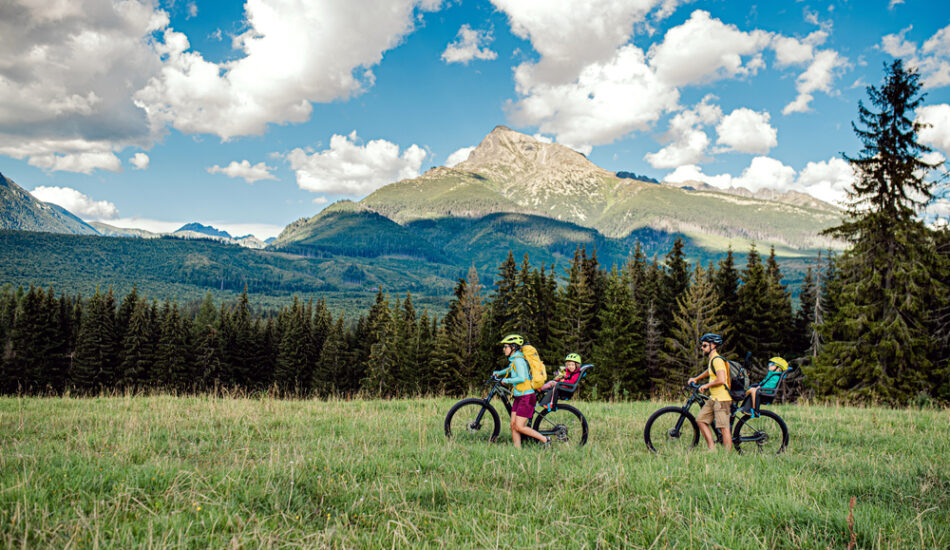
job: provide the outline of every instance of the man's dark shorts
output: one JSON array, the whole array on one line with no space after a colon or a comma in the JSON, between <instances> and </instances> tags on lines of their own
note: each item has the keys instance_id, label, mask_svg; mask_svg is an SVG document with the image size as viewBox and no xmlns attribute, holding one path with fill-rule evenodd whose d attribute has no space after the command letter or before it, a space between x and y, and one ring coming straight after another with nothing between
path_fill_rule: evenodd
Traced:
<instances>
[{"instance_id":1,"label":"man's dark shorts","mask_svg":"<svg viewBox=\"0 0 950 550\"><path fill-rule=\"evenodd\" d=\"M531 394L520 396L515 396L513 402L512 413L519 417L525 418L529 418L533 415L537 400L537 393L531 393Z\"/></svg>"}]
</instances>

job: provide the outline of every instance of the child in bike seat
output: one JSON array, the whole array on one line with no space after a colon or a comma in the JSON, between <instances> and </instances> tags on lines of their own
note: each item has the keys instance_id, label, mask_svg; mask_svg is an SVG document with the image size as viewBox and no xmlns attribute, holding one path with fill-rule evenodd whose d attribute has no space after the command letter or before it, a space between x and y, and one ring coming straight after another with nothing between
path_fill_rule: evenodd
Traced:
<instances>
[{"instance_id":1,"label":"child in bike seat","mask_svg":"<svg viewBox=\"0 0 950 550\"><path fill-rule=\"evenodd\" d=\"M772 393L775 391L783 373L788 369L788 365L787 361L780 357L774 357L769 360L767 375L757 384L753 384L750 388L746 390L746 396L739 410L754 417L758 417L758 409L760 402L759 392L764 391Z\"/></svg>"},{"instance_id":2,"label":"child in bike seat","mask_svg":"<svg viewBox=\"0 0 950 550\"><path fill-rule=\"evenodd\" d=\"M575 384L579 379L581 372L580 373L581 356L576 353L571 353L565 357L565 365L560 368L553 380L547 382L542 386L541 391L545 393L540 404L544 406L550 406L553 395L553 390L559 382L567 384Z\"/></svg>"}]
</instances>

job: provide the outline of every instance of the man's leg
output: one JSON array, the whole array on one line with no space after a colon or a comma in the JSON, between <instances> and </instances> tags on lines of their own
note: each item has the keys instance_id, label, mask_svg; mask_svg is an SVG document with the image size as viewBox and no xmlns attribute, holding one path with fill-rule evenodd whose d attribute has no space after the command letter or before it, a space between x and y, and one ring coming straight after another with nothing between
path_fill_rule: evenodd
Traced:
<instances>
[{"instance_id":1,"label":"man's leg","mask_svg":"<svg viewBox=\"0 0 950 550\"><path fill-rule=\"evenodd\" d=\"M710 425L714 422L713 400L708 400L701 409L699 414L696 419L701 432L710 450L715 450L715 444L713 434Z\"/></svg>"},{"instance_id":2,"label":"man's leg","mask_svg":"<svg viewBox=\"0 0 950 550\"><path fill-rule=\"evenodd\" d=\"M704 422L698 422L698 425L703 436L707 444L709 450L715 450L714 441L712 431L710 425Z\"/></svg>"},{"instance_id":3,"label":"man's leg","mask_svg":"<svg viewBox=\"0 0 950 550\"><path fill-rule=\"evenodd\" d=\"M720 402L715 402L714 408L715 406L714 414L716 427L722 430L723 444L727 451L731 451L733 447L731 428L729 422L729 412L732 402L730 401L724 401Z\"/></svg>"}]
</instances>

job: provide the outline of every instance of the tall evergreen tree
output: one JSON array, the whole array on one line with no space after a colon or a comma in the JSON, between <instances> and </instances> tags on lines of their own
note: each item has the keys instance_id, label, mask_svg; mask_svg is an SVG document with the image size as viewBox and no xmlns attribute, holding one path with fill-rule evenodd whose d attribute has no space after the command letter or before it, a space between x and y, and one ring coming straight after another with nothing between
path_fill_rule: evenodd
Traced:
<instances>
[{"instance_id":1,"label":"tall evergreen tree","mask_svg":"<svg viewBox=\"0 0 950 550\"><path fill-rule=\"evenodd\" d=\"M690 267L685 258L685 244L681 237L676 237L671 251L667 254L665 264L666 268L661 293L662 304L658 312L664 331L668 332L672 327L672 318L677 306L680 297L684 295L690 285Z\"/></svg>"},{"instance_id":2,"label":"tall evergreen tree","mask_svg":"<svg viewBox=\"0 0 950 550\"><path fill-rule=\"evenodd\" d=\"M775 253L774 246L771 246L769 257L766 262L766 272L768 276L768 314L765 319L767 326L766 339L771 346L765 350L767 355L772 356L776 355L787 356L795 344L793 318L790 294L782 281L782 274Z\"/></svg>"},{"instance_id":3,"label":"tall evergreen tree","mask_svg":"<svg viewBox=\"0 0 950 550\"><path fill-rule=\"evenodd\" d=\"M148 303L143 301L137 301L128 322L128 328L123 339L120 366L117 370L117 379L116 384L119 389L135 389L144 387L148 382L155 367L156 359L156 343L153 337L155 330L152 325L151 309Z\"/></svg>"},{"instance_id":4,"label":"tall evergreen tree","mask_svg":"<svg viewBox=\"0 0 950 550\"><path fill-rule=\"evenodd\" d=\"M372 323L369 328L369 339L372 343L366 365L364 377L360 382L362 390L371 395L382 397L388 397L394 395L396 386L396 372L398 357L395 338L394 321L388 302L384 297L383 302L376 302L380 306L375 312L371 311L370 317Z\"/></svg>"},{"instance_id":5,"label":"tall evergreen tree","mask_svg":"<svg viewBox=\"0 0 950 550\"><path fill-rule=\"evenodd\" d=\"M746 268L742 271L742 284L738 291L739 304L738 313L739 318L734 348L726 340L725 345L733 349L743 357L750 351L754 360L761 361L763 355L777 344L771 339L774 333L770 320L772 303L770 299L771 282L754 244L749 251Z\"/></svg>"},{"instance_id":6,"label":"tall evergreen tree","mask_svg":"<svg viewBox=\"0 0 950 550\"><path fill-rule=\"evenodd\" d=\"M283 330L280 336L274 376L275 383L282 392L297 395L307 392L310 386L312 375L311 371L313 358L310 318L300 301L295 295L293 303L285 312Z\"/></svg>"},{"instance_id":7,"label":"tall evergreen tree","mask_svg":"<svg viewBox=\"0 0 950 550\"><path fill-rule=\"evenodd\" d=\"M319 396L327 396L339 393L347 394L354 390L352 386L348 381L351 369L350 356L348 352L344 324L344 317L341 315L336 322L332 324L328 332L317 363L313 371L312 387Z\"/></svg>"},{"instance_id":8,"label":"tall evergreen tree","mask_svg":"<svg viewBox=\"0 0 950 550\"><path fill-rule=\"evenodd\" d=\"M719 268L716 272L714 282L717 293L717 299L721 307L720 314L726 322L722 336L728 340L732 339L739 327L739 298L738 294L739 284L739 273L735 266L733 250L730 243L726 256L719 261Z\"/></svg>"},{"instance_id":9,"label":"tall evergreen tree","mask_svg":"<svg viewBox=\"0 0 950 550\"><path fill-rule=\"evenodd\" d=\"M855 171L856 181L849 196L846 221L827 232L848 241L852 246L838 261L840 287L838 310L824 325L825 346L811 373L823 393L844 394L853 399L879 401L894 404L905 403L918 392L928 391L928 375L933 367L933 350L939 345L930 330L935 308L947 299L947 280L931 275L943 272L943 260L936 250L935 235L915 216L931 200L933 183L926 176L936 166L922 159L931 150L917 140L923 125L915 120L915 111L923 99L916 69L906 70L899 59L887 67L883 85L867 87L871 108L859 101L859 124L851 125L864 146L858 157L845 156Z\"/></svg>"},{"instance_id":10,"label":"tall evergreen tree","mask_svg":"<svg viewBox=\"0 0 950 550\"><path fill-rule=\"evenodd\" d=\"M591 354L595 337L593 319L595 312L594 290L587 278L587 273L584 268L585 255L582 248L577 248L568 272L568 282L559 294L557 313L554 326L552 345L560 353L578 353L583 356Z\"/></svg>"},{"instance_id":11,"label":"tall evergreen tree","mask_svg":"<svg viewBox=\"0 0 950 550\"><path fill-rule=\"evenodd\" d=\"M603 395L608 392L615 399L630 396L639 397L645 394L649 385L642 367L645 351L645 345L643 335L643 321L634 302L631 288L624 276L614 271L605 279L606 287L600 317L600 325L590 362L601 366L592 371L590 383L603 388L604 392L597 392Z\"/></svg>"},{"instance_id":12,"label":"tall evergreen tree","mask_svg":"<svg viewBox=\"0 0 950 550\"><path fill-rule=\"evenodd\" d=\"M103 293L97 288L87 305L77 339L76 349L70 376L70 385L80 392L87 393L105 390L113 387L116 356L115 326L115 310L114 299L111 288L107 293Z\"/></svg>"},{"instance_id":13,"label":"tall evergreen tree","mask_svg":"<svg viewBox=\"0 0 950 550\"><path fill-rule=\"evenodd\" d=\"M662 376L654 380L655 385L661 393L682 387L687 379L700 373L704 367L704 356L700 348L700 339L703 334L709 332L721 334L726 323L720 312L721 305L715 283L701 266L697 265L694 272L693 281L686 293L679 298L670 336L666 338L662 355Z\"/></svg>"},{"instance_id":14,"label":"tall evergreen tree","mask_svg":"<svg viewBox=\"0 0 950 550\"><path fill-rule=\"evenodd\" d=\"M161 333L156 350L156 368L159 372L160 380L165 388L181 392L192 390L194 381L191 370L191 353L188 335L178 310L177 303L169 305L167 301L160 329Z\"/></svg>"},{"instance_id":15,"label":"tall evergreen tree","mask_svg":"<svg viewBox=\"0 0 950 550\"><path fill-rule=\"evenodd\" d=\"M481 370L490 368L480 362L479 342L483 341L481 333L484 310L481 286L475 266L469 268L468 278L459 280L454 292L455 297L450 305L437 339L437 344L434 379L448 392L458 394L480 378L484 378L488 373ZM497 343L494 347L497 353Z\"/></svg>"}]
</instances>

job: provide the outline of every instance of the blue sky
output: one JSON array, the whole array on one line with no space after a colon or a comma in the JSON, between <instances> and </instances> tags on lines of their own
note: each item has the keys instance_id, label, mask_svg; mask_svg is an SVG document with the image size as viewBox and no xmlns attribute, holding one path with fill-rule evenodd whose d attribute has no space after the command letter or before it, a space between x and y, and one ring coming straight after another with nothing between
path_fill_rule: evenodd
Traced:
<instances>
[{"instance_id":1,"label":"blue sky","mask_svg":"<svg viewBox=\"0 0 950 550\"><path fill-rule=\"evenodd\" d=\"M91 0L64 2L6 1L0 27L0 171L43 200L59 203L88 220L167 231L192 220L263 238L341 198L359 199L380 186L458 160L498 123L579 149L598 165L671 181L700 180L716 185L804 191L829 201L841 198L853 176L840 155L860 151L850 126L867 85L881 82L883 65L898 57L919 68L928 96L918 118L934 125L921 138L935 149L934 161L950 153L950 3L939 1L740 2L665 0L502 0L480 1L400 0L253 0L244 4L180 0L168 2ZM946 217L950 203L942 199L932 210Z\"/></svg>"}]
</instances>

